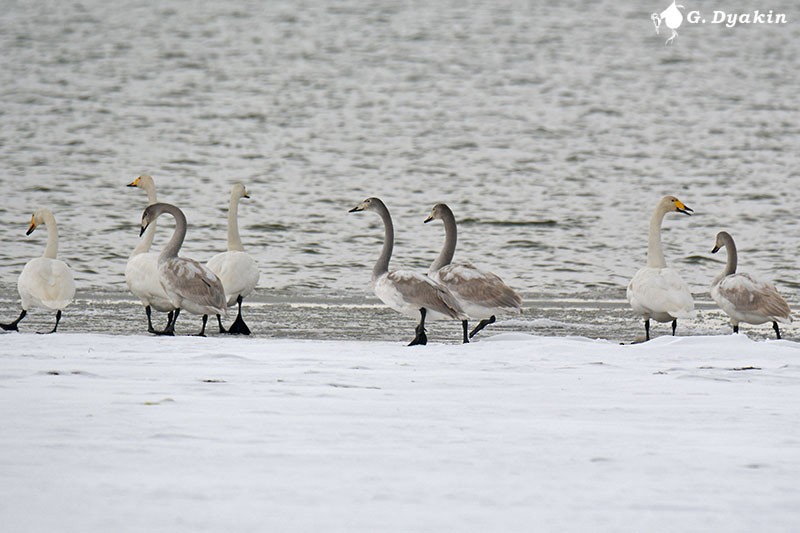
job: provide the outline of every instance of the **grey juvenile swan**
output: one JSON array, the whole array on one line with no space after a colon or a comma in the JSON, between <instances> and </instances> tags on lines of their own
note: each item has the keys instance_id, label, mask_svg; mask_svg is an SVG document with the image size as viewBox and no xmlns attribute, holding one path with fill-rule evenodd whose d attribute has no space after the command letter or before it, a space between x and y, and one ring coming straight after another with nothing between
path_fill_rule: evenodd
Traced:
<instances>
[{"instance_id":1,"label":"grey juvenile swan","mask_svg":"<svg viewBox=\"0 0 800 533\"><path fill-rule=\"evenodd\" d=\"M434 206L430 214L423 222L427 223L437 219L442 220L445 230L445 243L439 255L430 266L428 275L436 281L443 284L454 294L466 313L471 319L480 319L479 324L469 333L469 339L487 325L495 322L497 313L507 311L514 313L521 313L522 298L493 273L480 270L470 263L452 263L457 241L457 226L453 212L445 203L439 203ZM468 328L467 321L464 321L464 331Z\"/></svg>"},{"instance_id":2,"label":"grey juvenile swan","mask_svg":"<svg viewBox=\"0 0 800 533\"><path fill-rule=\"evenodd\" d=\"M756 325L771 321L777 337L781 339L778 323L791 323L790 307L771 282L759 280L746 273L736 273L738 256L734 241L730 233L718 232L712 253L716 253L723 247L727 247L727 261L724 271L712 281L710 293L713 299L730 318L734 333L738 333L740 321Z\"/></svg>"},{"instance_id":3,"label":"grey juvenile swan","mask_svg":"<svg viewBox=\"0 0 800 533\"><path fill-rule=\"evenodd\" d=\"M368 198L348 212L373 211L380 216L384 224L385 233L382 251L373 269L372 282L375 294L389 307L412 318L419 316L420 321L416 328L416 335L409 345L425 345L427 341L424 324L427 317L433 320L455 320L466 321L468 317L461 308L458 302L448 289L425 275L410 271L389 271L389 264L393 250L394 238L393 224L389 211L379 198ZM465 328L463 341L468 342Z\"/></svg>"},{"instance_id":4,"label":"grey juvenile swan","mask_svg":"<svg viewBox=\"0 0 800 533\"><path fill-rule=\"evenodd\" d=\"M164 203L157 203L147 207L143 212L140 236L162 213L167 213L175 217L176 227L172 236L159 255L158 263L159 279L167 295L175 308L173 318L164 331L156 334L174 335L175 325L182 309L203 316L202 331L198 334L204 336L208 314L224 315L226 311L226 302L224 289L218 277L208 268L195 260L179 257L178 253L186 235L187 225L185 216L181 210L173 205Z\"/></svg>"},{"instance_id":5,"label":"grey juvenile swan","mask_svg":"<svg viewBox=\"0 0 800 533\"><path fill-rule=\"evenodd\" d=\"M676 270L667 267L663 253L661 241L661 225L665 214L672 212L678 212L688 215L693 211L674 196L664 196L657 205L650 222L647 258L647 266L638 270L627 287L627 297L632 309L644 318L646 340L650 340L650 318L659 322L672 322L672 334L675 335L678 318L688 318L694 315L694 301L688 286L682 279Z\"/></svg>"}]
</instances>

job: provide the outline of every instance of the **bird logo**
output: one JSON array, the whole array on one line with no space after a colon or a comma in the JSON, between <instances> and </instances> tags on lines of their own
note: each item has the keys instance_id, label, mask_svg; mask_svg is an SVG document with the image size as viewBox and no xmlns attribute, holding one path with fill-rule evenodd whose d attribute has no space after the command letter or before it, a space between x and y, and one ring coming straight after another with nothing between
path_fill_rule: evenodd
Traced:
<instances>
[{"instance_id":1,"label":"bird logo","mask_svg":"<svg viewBox=\"0 0 800 533\"><path fill-rule=\"evenodd\" d=\"M654 24L657 35L659 34L659 30L662 22L672 31L672 35L665 41L665 46L670 44L678 35L676 29L680 27L684 19L683 15L680 10L686 8L682 5L676 5L675 0L661 13L654 13L650 16Z\"/></svg>"}]
</instances>

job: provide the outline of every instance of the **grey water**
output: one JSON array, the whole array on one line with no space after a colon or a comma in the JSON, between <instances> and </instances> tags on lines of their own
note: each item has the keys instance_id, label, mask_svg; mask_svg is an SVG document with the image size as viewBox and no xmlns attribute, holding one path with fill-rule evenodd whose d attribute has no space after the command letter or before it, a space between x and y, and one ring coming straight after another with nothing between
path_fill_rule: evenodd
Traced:
<instances>
[{"instance_id":1,"label":"grey water","mask_svg":"<svg viewBox=\"0 0 800 533\"><path fill-rule=\"evenodd\" d=\"M262 279L248 307L260 334L316 338L393 338L411 331L408 321L379 306L367 284L383 235L378 216L346 212L367 196L381 196L393 214L397 237L392 267L425 271L444 240L441 223L422 224L435 202L448 202L459 221L458 259L495 272L525 297L525 313L491 328L630 340L642 327L624 304L626 282L645 261L649 215L661 195L674 194L695 210L694 216L672 215L665 220L663 238L668 264L679 269L706 311L683 332L726 331L724 319L707 302L708 286L725 260L710 253L717 230L729 230L740 248L740 269L774 281L791 305L800 300L798 202L800 198L800 77L800 16L795 3L684 2L687 11L767 9L786 14L787 24L684 24L668 47L664 27L657 36L650 14L665 9L670 2L410 1L298 1L160 2L83 0L79 2L3 2L0 17L0 319L17 315L16 279L26 261L43 252L45 231L24 236L33 209L50 206L59 222L60 256L74 269L79 298L65 313L64 331L142 332L144 313L124 285L124 266L137 240L145 193L124 186L144 172L155 177L160 199L182 207L191 226L181 254L203 261L225 249L227 199L232 183L243 182L252 195L239 208L242 241L258 261ZM173 225L162 221L155 248L167 241ZM435 325L443 338L454 325ZM42 330L51 317L35 316Z\"/></svg>"}]
</instances>

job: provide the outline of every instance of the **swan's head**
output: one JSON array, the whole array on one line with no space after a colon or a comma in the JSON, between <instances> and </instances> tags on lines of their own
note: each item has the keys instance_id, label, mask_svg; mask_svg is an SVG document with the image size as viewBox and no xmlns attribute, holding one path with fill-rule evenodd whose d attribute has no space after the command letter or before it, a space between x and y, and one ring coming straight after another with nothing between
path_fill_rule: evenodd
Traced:
<instances>
[{"instance_id":1,"label":"swan's head","mask_svg":"<svg viewBox=\"0 0 800 533\"><path fill-rule=\"evenodd\" d=\"M45 218L48 213L49 215L49 210L43 208L39 208L32 215L30 223L25 235L30 235L37 227L45 223Z\"/></svg>"},{"instance_id":2,"label":"swan's head","mask_svg":"<svg viewBox=\"0 0 800 533\"><path fill-rule=\"evenodd\" d=\"M149 225L160 215L160 211L155 207L160 204L154 204L149 206L143 211L141 223L140 233L140 237L141 237Z\"/></svg>"},{"instance_id":3,"label":"swan's head","mask_svg":"<svg viewBox=\"0 0 800 533\"><path fill-rule=\"evenodd\" d=\"M717 234L716 239L715 245L711 252L714 253L718 252L721 248L726 246L729 242L733 242L732 236L728 232L722 231Z\"/></svg>"},{"instance_id":4,"label":"swan's head","mask_svg":"<svg viewBox=\"0 0 800 533\"><path fill-rule=\"evenodd\" d=\"M425 224L433 220L441 220L448 215L452 216L452 212L446 204L442 203L438 203L433 207L431 213L424 221Z\"/></svg>"},{"instance_id":5,"label":"swan's head","mask_svg":"<svg viewBox=\"0 0 800 533\"><path fill-rule=\"evenodd\" d=\"M242 198L250 198L249 194L244 185L240 183L237 183L233 185L231 192L233 197Z\"/></svg>"},{"instance_id":6,"label":"swan's head","mask_svg":"<svg viewBox=\"0 0 800 533\"><path fill-rule=\"evenodd\" d=\"M687 206L677 198L673 196L666 196L662 198L659 207L665 212L679 212L687 215L691 215L692 209Z\"/></svg>"},{"instance_id":7,"label":"swan's head","mask_svg":"<svg viewBox=\"0 0 800 533\"><path fill-rule=\"evenodd\" d=\"M349 210L350 213L362 211L373 210L378 210L383 204L381 200L375 197L371 197L366 199L359 204L355 207Z\"/></svg>"},{"instance_id":8,"label":"swan's head","mask_svg":"<svg viewBox=\"0 0 800 533\"><path fill-rule=\"evenodd\" d=\"M654 12L651 16L651 20L653 21L657 35L659 34L659 30L661 22L661 19L659 14Z\"/></svg>"},{"instance_id":9,"label":"swan's head","mask_svg":"<svg viewBox=\"0 0 800 533\"><path fill-rule=\"evenodd\" d=\"M131 187L137 187L146 190L156 187L153 178L149 175L141 175L135 179L126 186Z\"/></svg>"}]
</instances>

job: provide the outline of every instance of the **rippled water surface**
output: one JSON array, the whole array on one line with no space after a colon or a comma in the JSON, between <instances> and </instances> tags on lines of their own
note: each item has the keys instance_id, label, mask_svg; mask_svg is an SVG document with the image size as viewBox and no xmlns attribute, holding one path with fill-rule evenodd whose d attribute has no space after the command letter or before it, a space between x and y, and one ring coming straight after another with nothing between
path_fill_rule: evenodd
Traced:
<instances>
[{"instance_id":1,"label":"rippled water surface","mask_svg":"<svg viewBox=\"0 0 800 533\"><path fill-rule=\"evenodd\" d=\"M203 261L225 248L227 197L232 182L245 182L253 197L240 205L240 226L245 248L257 258L262 274L256 299L365 299L372 263L379 252L383 229L374 213L346 213L366 196L381 196L394 215L397 237L393 267L425 270L443 242L442 224L421 224L435 202L448 202L460 223L458 258L497 272L527 298L623 299L625 284L645 259L647 224L653 207L662 194L675 194L696 211L694 217L668 216L663 229L666 255L698 295L704 294L725 258L709 254L717 230L731 231L740 247L740 268L773 279L792 303L800 294L796 205L800 202L799 15L793 2L773 2L767 7L787 14L789 24L778 26L688 26L668 48L648 17L668 2L278 2L104 2L89 0L79 2L13 2L0 12L0 194L0 293L13 302L17 275L27 260L43 251L45 232L24 235L33 208L48 205L57 215L61 237L60 256L71 264L83 294L125 294L124 265L137 239L145 193L124 186L142 172L154 175L161 199L185 209L190 226L183 254ZM156 246L168 239L172 223L163 222Z\"/></svg>"}]
</instances>

